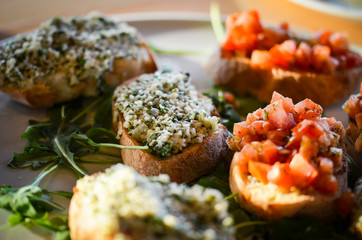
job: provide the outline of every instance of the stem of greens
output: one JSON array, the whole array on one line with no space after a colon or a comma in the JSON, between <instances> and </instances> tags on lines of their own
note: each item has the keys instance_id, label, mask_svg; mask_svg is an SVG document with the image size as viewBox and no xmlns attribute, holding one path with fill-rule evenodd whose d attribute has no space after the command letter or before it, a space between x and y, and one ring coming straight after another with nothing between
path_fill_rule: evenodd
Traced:
<instances>
[{"instance_id":1,"label":"stem of greens","mask_svg":"<svg viewBox=\"0 0 362 240\"><path fill-rule=\"evenodd\" d=\"M259 225L267 225L271 223L264 221L248 221L246 222L245 222L235 225L236 230L237 229L246 227L250 226Z\"/></svg>"},{"instance_id":2,"label":"stem of greens","mask_svg":"<svg viewBox=\"0 0 362 240\"><path fill-rule=\"evenodd\" d=\"M59 165L58 163L54 162L46 166L34 180L30 185L36 186L40 186L39 185L43 178L56 169Z\"/></svg>"},{"instance_id":3,"label":"stem of greens","mask_svg":"<svg viewBox=\"0 0 362 240\"><path fill-rule=\"evenodd\" d=\"M235 194L231 194L225 197L225 201L226 200L232 199L238 195L237 193L233 193Z\"/></svg>"},{"instance_id":4,"label":"stem of greens","mask_svg":"<svg viewBox=\"0 0 362 240\"><path fill-rule=\"evenodd\" d=\"M210 18L213 30L216 37L218 43L221 44L224 40L225 35L225 31L223 27L220 11L219 5L215 2L212 2L210 5Z\"/></svg>"},{"instance_id":5,"label":"stem of greens","mask_svg":"<svg viewBox=\"0 0 362 240\"><path fill-rule=\"evenodd\" d=\"M75 117L70 120L70 123L74 123L76 121L81 117L87 113L96 105L104 98L98 98L89 105L82 111L75 116Z\"/></svg>"},{"instance_id":6,"label":"stem of greens","mask_svg":"<svg viewBox=\"0 0 362 240\"><path fill-rule=\"evenodd\" d=\"M61 144L57 136L56 138L55 136L54 141L55 145L59 150L64 158L67 162L69 164L73 167L75 171L81 175L81 177L88 175L85 171L79 168L75 163L71 157L69 157Z\"/></svg>"},{"instance_id":7,"label":"stem of greens","mask_svg":"<svg viewBox=\"0 0 362 240\"><path fill-rule=\"evenodd\" d=\"M123 149L137 149L146 150L150 148L147 146L126 146L117 144L107 143L96 143L90 140L88 140L88 143L93 146L100 147L109 147Z\"/></svg>"},{"instance_id":8,"label":"stem of greens","mask_svg":"<svg viewBox=\"0 0 362 240\"><path fill-rule=\"evenodd\" d=\"M209 53L206 51L200 51L182 50L169 50L161 49L153 45L148 44L148 47L153 51L156 53L161 54L181 55L206 55Z\"/></svg>"}]
</instances>

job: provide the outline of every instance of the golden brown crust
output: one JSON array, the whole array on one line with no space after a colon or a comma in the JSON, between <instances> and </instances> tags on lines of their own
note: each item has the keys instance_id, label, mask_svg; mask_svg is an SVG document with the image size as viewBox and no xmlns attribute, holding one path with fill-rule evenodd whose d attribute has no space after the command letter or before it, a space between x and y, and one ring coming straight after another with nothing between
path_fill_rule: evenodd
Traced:
<instances>
[{"instance_id":1,"label":"golden brown crust","mask_svg":"<svg viewBox=\"0 0 362 240\"><path fill-rule=\"evenodd\" d=\"M83 205L81 200L81 196L79 193L75 192L70 203L69 210L69 224L71 239L84 240L92 239L95 240L111 240L115 238L111 235L107 235L103 234L103 230L101 225L96 221L95 222L91 211L87 211L87 206Z\"/></svg>"},{"instance_id":2,"label":"golden brown crust","mask_svg":"<svg viewBox=\"0 0 362 240\"><path fill-rule=\"evenodd\" d=\"M288 192L284 192L271 184L263 184L257 181L245 173L241 173L238 166L232 161L229 178L229 182L232 193L238 193L238 195L235 199L239 204L247 210L256 214L265 219L273 221L278 221L285 217L300 216L309 216L324 222L329 222L336 218L336 211L335 200L345 192L347 188L347 155L342 143L343 152L343 156L341 165L335 173L339 185L337 193L333 195L323 194L316 191L310 193Z\"/></svg>"},{"instance_id":3,"label":"golden brown crust","mask_svg":"<svg viewBox=\"0 0 362 240\"><path fill-rule=\"evenodd\" d=\"M257 97L259 101L266 102L270 101L273 91L276 91L285 96L292 98L294 102L298 102L306 98L308 98L323 106L330 105L345 98L356 90L362 80L362 67L358 67L343 71L338 71L333 74L324 74L320 73L291 71L285 70L279 68L263 69L251 65L250 59L242 57L234 57L227 52L219 50L212 55L206 66L206 70L209 75L216 85L235 92L242 95L248 93Z\"/></svg>"},{"instance_id":4,"label":"golden brown crust","mask_svg":"<svg viewBox=\"0 0 362 240\"><path fill-rule=\"evenodd\" d=\"M121 154L123 163L134 168L143 175L148 176L152 176L162 174L168 174L171 181L180 183L191 181L203 175L211 173L220 161L224 160L228 155L228 148L226 143L226 139L228 135L227 130L224 126L219 125L219 130L215 133L205 138L203 142L199 144L194 144L187 147L179 154L175 154L169 157L162 159L144 150L137 150L121 149ZM127 146L139 146L139 143L132 138L122 124L122 135L120 139L120 144ZM118 114L113 105L114 120L118 118L118 121L114 121L113 125L116 132L118 131L119 121L123 123L123 116ZM134 79L124 83L115 90L116 93L125 85L136 79Z\"/></svg>"}]
</instances>

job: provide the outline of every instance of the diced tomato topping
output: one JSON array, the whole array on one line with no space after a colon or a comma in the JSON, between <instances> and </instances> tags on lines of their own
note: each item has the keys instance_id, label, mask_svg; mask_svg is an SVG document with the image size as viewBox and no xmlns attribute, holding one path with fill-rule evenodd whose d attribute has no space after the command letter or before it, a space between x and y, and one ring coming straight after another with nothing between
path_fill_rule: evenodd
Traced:
<instances>
[{"instance_id":1,"label":"diced tomato topping","mask_svg":"<svg viewBox=\"0 0 362 240\"><path fill-rule=\"evenodd\" d=\"M272 183L282 188L289 190L293 187L305 189L313 188L325 194L334 194L338 189L338 182L334 175L335 170L340 166L342 159L342 149L338 147L340 138L345 132L342 123L334 118L326 118L321 116L323 110L319 105L308 99L294 105L292 99L283 97L280 93L274 92L270 104L263 109L259 109L248 115L246 121L234 125L234 132L235 136L241 139L240 146L241 152L237 153L238 163L244 172L247 172L263 183ZM362 118L359 114L358 119Z\"/></svg>"},{"instance_id":2,"label":"diced tomato topping","mask_svg":"<svg viewBox=\"0 0 362 240\"><path fill-rule=\"evenodd\" d=\"M319 124L312 120L304 120L298 124L292 131L295 132L300 133L307 136L312 139L316 139L320 136L325 133L323 129L321 128Z\"/></svg>"},{"instance_id":3,"label":"diced tomato topping","mask_svg":"<svg viewBox=\"0 0 362 240\"><path fill-rule=\"evenodd\" d=\"M326 45L330 44L329 43L329 39L332 33L332 31L327 29L321 29L316 32L315 36L319 44Z\"/></svg>"},{"instance_id":4,"label":"diced tomato topping","mask_svg":"<svg viewBox=\"0 0 362 240\"><path fill-rule=\"evenodd\" d=\"M268 173L267 176L268 181L280 187L288 190L294 186L296 186L294 182L293 177L290 172L289 164L288 163L284 163L276 162L272 167Z\"/></svg>"},{"instance_id":5,"label":"diced tomato topping","mask_svg":"<svg viewBox=\"0 0 362 240\"><path fill-rule=\"evenodd\" d=\"M298 114L300 119L313 119L319 117L321 117L323 110L321 106L315 103L311 100L307 98L308 99L303 100L296 104L294 108L297 113Z\"/></svg>"},{"instance_id":6,"label":"diced tomato topping","mask_svg":"<svg viewBox=\"0 0 362 240\"><path fill-rule=\"evenodd\" d=\"M267 175L270 170L273 167L270 164L261 162L255 161L250 160L248 163L248 170L252 176L256 178L259 181L265 184L269 183L268 182Z\"/></svg>"},{"instance_id":7,"label":"diced tomato topping","mask_svg":"<svg viewBox=\"0 0 362 240\"><path fill-rule=\"evenodd\" d=\"M282 100L279 100L267 106L264 111L267 113L264 116L264 120L270 122L271 125L276 127L273 129L279 129L284 130L289 129L295 126L296 124L294 120L294 117L292 113L287 113L284 108Z\"/></svg>"},{"instance_id":8,"label":"diced tomato topping","mask_svg":"<svg viewBox=\"0 0 362 240\"><path fill-rule=\"evenodd\" d=\"M289 165L290 171L291 174L295 177L294 180L295 184L299 187L303 188L309 186L318 176L318 172L314 165L311 163L304 157L300 154L296 154L291 161Z\"/></svg>"},{"instance_id":9,"label":"diced tomato topping","mask_svg":"<svg viewBox=\"0 0 362 240\"><path fill-rule=\"evenodd\" d=\"M258 33L262 32L263 27L261 25L258 12L254 10L249 10L251 11L246 11L232 14L228 16L226 23L226 28L227 28L225 41L222 46L223 49L231 50L242 49L247 51L247 53L251 53L253 49L254 50L258 40Z\"/></svg>"},{"instance_id":10,"label":"diced tomato topping","mask_svg":"<svg viewBox=\"0 0 362 240\"><path fill-rule=\"evenodd\" d=\"M344 218L346 218L350 213L351 215L353 208L354 210L355 202L355 196L349 189L339 197L336 202L337 208L338 213Z\"/></svg>"},{"instance_id":11,"label":"diced tomato topping","mask_svg":"<svg viewBox=\"0 0 362 240\"><path fill-rule=\"evenodd\" d=\"M245 122L234 123L233 133L235 136L241 139L246 135L247 135L249 131L248 126L249 125Z\"/></svg>"},{"instance_id":12,"label":"diced tomato topping","mask_svg":"<svg viewBox=\"0 0 362 240\"><path fill-rule=\"evenodd\" d=\"M288 130L274 130L267 132L267 138L275 144L280 146L284 146L288 141L289 139L290 131Z\"/></svg>"},{"instance_id":13,"label":"diced tomato topping","mask_svg":"<svg viewBox=\"0 0 362 240\"><path fill-rule=\"evenodd\" d=\"M360 109L360 100L358 95L354 94L355 95L351 95L347 102L343 105L343 108L348 114L352 119L355 119L355 115L361 111L362 109Z\"/></svg>"},{"instance_id":14,"label":"diced tomato topping","mask_svg":"<svg viewBox=\"0 0 362 240\"><path fill-rule=\"evenodd\" d=\"M272 68L276 67L286 69L292 69L296 68L305 71L315 71L321 73L331 73L338 69L342 70L359 66L362 66L362 57L355 53L349 51L349 44L345 33L341 32L333 32L327 29L323 29L317 32L314 37L306 40L302 39L297 39L294 34L290 31L287 23L283 23L278 27L263 27L260 21L258 12L254 10L248 11L240 12L229 15L226 21L226 37L224 42L221 46L223 50L231 51L233 55L238 56L251 57L251 64L263 68Z\"/></svg>"},{"instance_id":15,"label":"diced tomato topping","mask_svg":"<svg viewBox=\"0 0 362 240\"><path fill-rule=\"evenodd\" d=\"M257 66L258 66L262 68L271 68L273 65L271 60L271 56L269 52L265 50L254 50L251 55L251 64Z\"/></svg>"},{"instance_id":16,"label":"diced tomato topping","mask_svg":"<svg viewBox=\"0 0 362 240\"><path fill-rule=\"evenodd\" d=\"M301 42L295 52L295 62L296 66L304 70L307 70L311 67L313 59L313 51L311 46L304 42Z\"/></svg>"},{"instance_id":17,"label":"diced tomato topping","mask_svg":"<svg viewBox=\"0 0 362 240\"><path fill-rule=\"evenodd\" d=\"M263 142L261 147L263 160L267 163L270 164L274 164L277 160L279 156L278 153L277 145L275 145L272 141L268 139L269 140L267 140Z\"/></svg>"},{"instance_id":18,"label":"diced tomato topping","mask_svg":"<svg viewBox=\"0 0 362 240\"><path fill-rule=\"evenodd\" d=\"M315 69L324 73L331 73L337 68L338 64L338 60L332 57L331 55L331 51L329 47L324 45L317 45L313 46L313 66Z\"/></svg>"},{"instance_id":19,"label":"diced tomato topping","mask_svg":"<svg viewBox=\"0 0 362 240\"><path fill-rule=\"evenodd\" d=\"M322 172L324 174L333 174L333 161L328 158L324 157L320 157L319 160L319 168L320 172Z\"/></svg>"},{"instance_id":20,"label":"diced tomato topping","mask_svg":"<svg viewBox=\"0 0 362 240\"><path fill-rule=\"evenodd\" d=\"M361 113L357 113L355 116L355 119L358 129L362 129L362 112L359 112Z\"/></svg>"},{"instance_id":21,"label":"diced tomato topping","mask_svg":"<svg viewBox=\"0 0 362 240\"><path fill-rule=\"evenodd\" d=\"M335 176L331 174L319 174L318 178L314 181L312 185L319 191L326 194L333 194L337 192L338 188L338 182Z\"/></svg>"},{"instance_id":22,"label":"diced tomato topping","mask_svg":"<svg viewBox=\"0 0 362 240\"><path fill-rule=\"evenodd\" d=\"M250 160L257 161L259 160L259 156L258 152L253 145L249 144L246 144L241 151L244 156Z\"/></svg>"},{"instance_id":23,"label":"diced tomato topping","mask_svg":"<svg viewBox=\"0 0 362 240\"><path fill-rule=\"evenodd\" d=\"M270 123L262 120L258 120L253 122L252 122L250 126L252 129L251 131L255 134L262 135L266 134L270 129Z\"/></svg>"},{"instance_id":24,"label":"diced tomato topping","mask_svg":"<svg viewBox=\"0 0 362 240\"><path fill-rule=\"evenodd\" d=\"M349 44L345 33L339 32L335 32L337 33L332 33L329 38L329 43L331 46L332 51L335 53L344 54L348 52L349 48Z\"/></svg>"},{"instance_id":25,"label":"diced tomato topping","mask_svg":"<svg viewBox=\"0 0 362 240\"><path fill-rule=\"evenodd\" d=\"M296 44L294 40L286 40L281 45L277 44L275 45L269 50L273 64L280 67L288 69L288 68L294 64L294 56L296 49Z\"/></svg>"},{"instance_id":26,"label":"diced tomato topping","mask_svg":"<svg viewBox=\"0 0 362 240\"><path fill-rule=\"evenodd\" d=\"M306 136L303 136L300 145L300 149L299 151L302 156L307 159L310 159L318 155L319 147L320 143L319 145L318 141L312 139Z\"/></svg>"}]
</instances>

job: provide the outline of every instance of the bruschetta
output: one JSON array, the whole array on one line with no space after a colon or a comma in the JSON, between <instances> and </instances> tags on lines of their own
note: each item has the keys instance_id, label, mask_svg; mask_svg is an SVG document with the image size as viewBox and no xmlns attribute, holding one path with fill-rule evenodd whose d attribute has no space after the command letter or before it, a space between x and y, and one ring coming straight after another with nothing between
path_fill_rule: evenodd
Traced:
<instances>
[{"instance_id":1,"label":"bruschetta","mask_svg":"<svg viewBox=\"0 0 362 240\"><path fill-rule=\"evenodd\" d=\"M362 83L361 85L360 91L358 94L354 94L350 96L343 106L343 109L348 113L349 117L349 124L347 130L347 135L350 137L354 144L355 151L360 152L362 153Z\"/></svg>"},{"instance_id":2,"label":"bruschetta","mask_svg":"<svg viewBox=\"0 0 362 240\"><path fill-rule=\"evenodd\" d=\"M73 17L68 19L56 17L42 24L40 28L25 34L17 35L0 46L0 90L4 92L16 100L36 108L43 107L50 107L57 103L71 100L80 96L97 96L100 92L104 83L115 87L126 80L146 72L154 72L157 68L153 55L143 40L139 32L134 28L125 23L118 22L100 14L95 13L85 17Z\"/></svg>"},{"instance_id":3,"label":"bruschetta","mask_svg":"<svg viewBox=\"0 0 362 240\"><path fill-rule=\"evenodd\" d=\"M153 74L144 74L117 87L114 94L113 109L113 124L122 145L129 146L147 145L150 150L121 150L122 159L125 164L133 167L142 174L148 176L163 174L169 174L171 181L179 182L188 182L206 174L211 173L218 163L226 157L228 150L226 142L227 136L227 130L221 123L211 99L199 94L191 83L190 75L180 72L157 72Z\"/></svg>"},{"instance_id":4,"label":"bruschetta","mask_svg":"<svg viewBox=\"0 0 362 240\"><path fill-rule=\"evenodd\" d=\"M219 191L212 189L205 189L198 185L190 187L170 182L167 175L161 175L157 177L148 178L139 174L133 168L119 164L108 169L103 173L85 177L77 181L73 196L70 203L69 216L69 223L71 239L76 240L107 240L116 239L139 240L172 239L202 240L206 239L215 240L221 239L232 240L234 231L233 226L233 220L227 211L228 204Z\"/></svg>"},{"instance_id":5,"label":"bruschetta","mask_svg":"<svg viewBox=\"0 0 362 240\"><path fill-rule=\"evenodd\" d=\"M351 52L345 33L322 30L317 32L314 37L307 38L297 37L285 23L278 27L266 27L262 25L257 11L251 10L229 15L226 22L226 38L214 55L210 59L206 66L207 72L216 85L239 94L250 94L256 96L260 101L268 103L274 91L291 98L296 102L308 98L324 106L332 104L347 97L357 88L362 80L362 59L357 53Z\"/></svg>"},{"instance_id":6,"label":"bruschetta","mask_svg":"<svg viewBox=\"0 0 362 240\"><path fill-rule=\"evenodd\" d=\"M323 109L308 98L294 105L292 99L283 96L278 93L274 92L270 104L263 109L259 109L252 113L248 114L246 121L234 124L233 138L228 139L229 145L236 151L233 157L230 169L230 188L233 193L237 193L236 200L241 206L263 218L274 221L278 221L286 217L298 216L302 215L312 217L322 221L330 221L335 218L337 211L335 202L347 189L347 159L343 141L345 131L342 123L333 118L321 117Z\"/></svg>"}]
</instances>

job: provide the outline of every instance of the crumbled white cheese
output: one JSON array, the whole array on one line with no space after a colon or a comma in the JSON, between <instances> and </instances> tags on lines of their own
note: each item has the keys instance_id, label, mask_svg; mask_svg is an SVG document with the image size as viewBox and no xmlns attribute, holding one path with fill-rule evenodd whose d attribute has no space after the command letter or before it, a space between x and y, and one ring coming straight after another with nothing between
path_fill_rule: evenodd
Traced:
<instances>
[{"instance_id":1,"label":"crumbled white cheese","mask_svg":"<svg viewBox=\"0 0 362 240\"><path fill-rule=\"evenodd\" d=\"M96 176L87 176L77 181L78 194L82 195L82 204L91 211L95 221L99 221L99 223L106 234L110 234L116 232L124 227L129 231L134 232L139 235L137 239L144 239L145 235L149 239L160 234L166 237L165 239L227 239L233 231L231 226L233 222L227 211L228 206L227 202L219 191L211 189L204 189L200 186L196 185L189 187L170 182L167 175L161 175L158 177L147 178L139 174L133 169L122 164L118 164L108 169L103 173Z\"/></svg>"},{"instance_id":2,"label":"crumbled white cheese","mask_svg":"<svg viewBox=\"0 0 362 240\"><path fill-rule=\"evenodd\" d=\"M21 35L17 35L14 40L8 42L0 46L0 86L11 84L21 88L25 88L30 87L34 82L51 81L50 76L60 72L64 72L67 82L72 86L89 78L96 79L101 83L101 76L104 72L112 70L114 59L123 58L137 60L141 58L140 43L137 36L137 30L129 25L111 20L100 14L92 14L86 17L73 17L69 19L59 18L54 18L42 24L40 28L29 33Z\"/></svg>"},{"instance_id":3,"label":"crumbled white cheese","mask_svg":"<svg viewBox=\"0 0 362 240\"><path fill-rule=\"evenodd\" d=\"M203 139L218 130L219 118L215 116L210 116L214 108L211 100L205 97L200 97L192 84L189 75L181 72L157 72L153 74L146 74L142 75L135 81L124 87L117 93L115 105L117 110L123 115L124 121L123 126L133 138L141 144L146 144L157 154L164 157L180 152L190 144L201 143Z\"/></svg>"}]
</instances>

